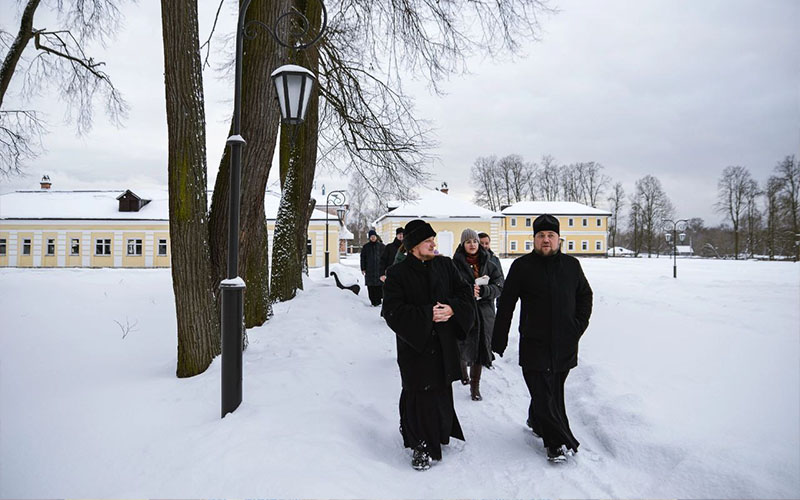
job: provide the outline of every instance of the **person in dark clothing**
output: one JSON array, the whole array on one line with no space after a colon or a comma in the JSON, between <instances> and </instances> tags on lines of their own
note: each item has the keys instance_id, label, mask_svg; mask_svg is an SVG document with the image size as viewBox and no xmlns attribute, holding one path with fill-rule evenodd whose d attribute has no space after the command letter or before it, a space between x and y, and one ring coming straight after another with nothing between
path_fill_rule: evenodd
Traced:
<instances>
[{"instance_id":1,"label":"person in dark clothing","mask_svg":"<svg viewBox=\"0 0 800 500\"><path fill-rule=\"evenodd\" d=\"M402 246L402 243L404 235L404 227L400 227L396 229L396 236L393 242L387 245L386 245L381 257L381 281L385 281L386 269L395 263L395 258L396 254Z\"/></svg>"},{"instance_id":2,"label":"person in dark clothing","mask_svg":"<svg viewBox=\"0 0 800 500\"><path fill-rule=\"evenodd\" d=\"M531 396L527 425L543 440L549 462L566 462L565 448L577 452L579 443L570 430L564 402L564 385L570 370L577 366L578 342L588 326L592 310L593 293L577 259L559 252L559 221L554 217L545 213L534 220L534 251L515 260L510 268L499 302L492 341L492 350L501 356L507 347L509 327L517 300L521 298L521 313L519 325L519 362Z\"/></svg>"},{"instance_id":3,"label":"person in dark clothing","mask_svg":"<svg viewBox=\"0 0 800 500\"><path fill-rule=\"evenodd\" d=\"M490 259L489 254L480 246L478 233L471 229L465 229L461 235L461 243L454 253L453 261L463 279L473 286L473 294L477 304L478 320L464 341L459 342L461 361L461 381L464 385L469 384L472 401L481 401L480 386L481 371L484 366L490 369L494 356L491 350L491 340L495 318L494 300L501 294L504 280L501 271Z\"/></svg>"},{"instance_id":4,"label":"person in dark clothing","mask_svg":"<svg viewBox=\"0 0 800 500\"><path fill-rule=\"evenodd\" d=\"M499 257L492 251L490 246L491 242L490 236L484 232L479 232L478 235L481 246L489 253L491 261L495 263L501 274L504 278L504 275L500 261ZM497 299L494 300L495 310L497 306Z\"/></svg>"},{"instance_id":5,"label":"person in dark clothing","mask_svg":"<svg viewBox=\"0 0 800 500\"><path fill-rule=\"evenodd\" d=\"M459 378L459 354L456 340L465 338L476 320L476 311L471 286L462 280L449 257L435 255L435 231L428 223L418 219L407 223L404 243L407 253L406 259L388 268L384 288L383 316L387 324L396 333L397 358L402 384L399 406L400 429L405 447L413 450L412 467L418 470L428 469L432 460L442 460L441 444L449 444L450 437L465 440L455 411L451 383Z\"/></svg>"},{"instance_id":6,"label":"person in dark clothing","mask_svg":"<svg viewBox=\"0 0 800 500\"><path fill-rule=\"evenodd\" d=\"M381 256L385 246L379 239L376 232L372 229L368 231L369 240L362 248L360 256L360 265L363 276L364 275L370 301L373 306L380 306L383 294L382 289L383 282L380 278L381 274Z\"/></svg>"}]
</instances>

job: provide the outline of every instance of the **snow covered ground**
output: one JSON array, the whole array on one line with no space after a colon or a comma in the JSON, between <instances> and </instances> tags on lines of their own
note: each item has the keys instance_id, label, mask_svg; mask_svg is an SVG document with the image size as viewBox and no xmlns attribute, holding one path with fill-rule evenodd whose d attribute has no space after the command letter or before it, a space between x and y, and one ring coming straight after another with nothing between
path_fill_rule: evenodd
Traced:
<instances>
[{"instance_id":1,"label":"snow covered ground","mask_svg":"<svg viewBox=\"0 0 800 500\"><path fill-rule=\"evenodd\" d=\"M582 259L583 266L596 295L593 318L581 344L580 363L567 380L567 408L581 451L565 466L547 464L540 444L524 427L528 396L517 364L516 323L507 354L482 379L483 402L471 402L467 389L455 383L456 406L467 440L445 447L444 460L423 474L412 470L398 430L397 401L400 389L393 335L368 301L365 289L357 296L337 288L316 269L295 301L276 305L274 319L250 332L250 347L244 357L244 403L233 415L219 419L220 359L203 375L182 381L174 377L176 349L174 309L169 270L0 269L0 498L274 497L279 498L460 498L557 497L800 498L800 264L680 259L675 281L670 259ZM360 277L357 269L336 265L340 274ZM357 257L345 262L357 267Z\"/></svg>"}]
</instances>

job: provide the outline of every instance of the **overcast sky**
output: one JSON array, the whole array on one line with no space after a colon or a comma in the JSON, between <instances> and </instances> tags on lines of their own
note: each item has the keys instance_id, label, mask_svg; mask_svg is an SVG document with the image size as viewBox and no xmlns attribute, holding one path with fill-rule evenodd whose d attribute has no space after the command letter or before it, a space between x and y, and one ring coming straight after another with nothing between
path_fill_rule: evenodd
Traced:
<instances>
[{"instance_id":1,"label":"overcast sky","mask_svg":"<svg viewBox=\"0 0 800 500\"><path fill-rule=\"evenodd\" d=\"M542 18L542 40L528 44L525 58L501 62L476 58L470 62L471 74L454 77L444 85L446 97L431 97L420 85L416 101L418 116L434 122L439 158L431 167L432 186L446 180L454 195L470 200L469 169L478 156L517 154L532 162L549 153L561 163L596 161L605 166L605 173L632 194L636 180L651 173L661 180L680 217L703 217L709 223L718 223L721 217L713 211L718 177L726 165L745 165L759 182L765 181L778 161L800 150L800 0L587 1L563 0L554 4L561 12ZM46 110L51 132L44 138L47 152L27 165L28 177L0 181L0 191L37 188L40 175L48 173L55 189L166 187L166 136L160 10L157 2L147 0L125 7L125 28L108 47L91 50L96 59L108 61L107 69L132 108L124 129L113 128L98 109L94 130L84 137L76 137L73 127L62 124L64 110L55 98L45 95L28 106ZM210 70L205 73L210 179L214 178L228 129L233 86ZM0 27L16 33L20 7L15 0L0 0ZM217 2L203 0L200 38L206 38ZM221 30L230 32L234 26L233 5L227 5ZM37 14L35 27L56 28L53 19ZM8 108L22 106L17 96L6 97ZM346 187L328 178L317 181L332 187Z\"/></svg>"}]
</instances>

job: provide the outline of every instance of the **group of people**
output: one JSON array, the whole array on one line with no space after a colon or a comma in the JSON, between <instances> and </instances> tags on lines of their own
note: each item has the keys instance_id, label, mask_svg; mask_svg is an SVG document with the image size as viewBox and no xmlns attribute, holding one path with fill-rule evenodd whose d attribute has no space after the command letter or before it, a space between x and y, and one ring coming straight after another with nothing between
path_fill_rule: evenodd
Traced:
<instances>
[{"instance_id":1,"label":"group of people","mask_svg":"<svg viewBox=\"0 0 800 500\"><path fill-rule=\"evenodd\" d=\"M592 308L592 291L577 259L560 251L560 231L558 219L545 213L533 222L534 246L533 252L514 260L505 279L498 257L491 251L489 235L466 228L452 259L437 253L434 227L419 218L398 229L394 242L384 246L374 231L370 231L370 241L362 248L361 267L373 306L382 305L382 316L397 338L397 357L402 383L399 405L400 429L405 447L413 450L412 465L417 470L428 470L432 460L442 460L442 447L452 438L465 439L454 408L452 384L456 379L469 386L472 401L481 401L480 382L483 368L491 368L495 353L502 357L508 344L508 334L517 301L521 299L519 361L531 398L526 423L535 435L543 440L548 461L559 463L566 461L568 453L577 452L579 444L570 429L564 402L564 385L569 371L577 365L578 341L587 328Z\"/></svg>"}]
</instances>

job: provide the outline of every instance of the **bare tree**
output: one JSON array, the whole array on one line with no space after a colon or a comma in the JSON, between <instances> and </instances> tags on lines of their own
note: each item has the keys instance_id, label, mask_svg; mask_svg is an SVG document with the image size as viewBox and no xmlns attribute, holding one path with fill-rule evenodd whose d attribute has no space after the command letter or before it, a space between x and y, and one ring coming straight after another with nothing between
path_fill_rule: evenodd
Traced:
<instances>
[{"instance_id":1,"label":"bare tree","mask_svg":"<svg viewBox=\"0 0 800 500\"><path fill-rule=\"evenodd\" d=\"M177 377L190 377L205 371L215 356L221 352L219 321L216 304L215 291L218 283L212 270L210 255L207 210L207 179L204 102L198 35L197 10L196 0L161 0L164 52L166 103L169 142L168 155L170 236L172 248L171 265L173 288L175 297L178 333L178 352Z\"/></svg>"},{"instance_id":2,"label":"bare tree","mask_svg":"<svg viewBox=\"0 0 800 500\"><path fill-rule=\"evenodd\" d=\"M775 175L779 178L782 183L782 188L780 191L780 204L788 227L784 231L791 240L800 241L800 164L793 155L786 157L775 166ZM794 255L796 260L800 260L800 245L795 245Z\"/></svg>"},{"instance_id":3,"label":"bare tree","mask_svg":"<svg viewBox=\"0 0 800 500\"><path fill-rule=\"evenodd\" d=\"M718 200L715 206L718 212L723 213L731 223L733 228L734 244L734 258L739 259L739 241L741 220L743 216L746 204L746 195L749 184L752 180L750 173L745 167L739 166L728 166L724 170L721 178L718 183Z\"/></svg>"},{"instance_id":4,"label":"bare tree","mask_svg":"<svg viewBox=\"0 0 800 500\"><path fill-rule=\"evenodd\" d=\"M608 199L609 204L613 215L609 230L611 236L612 252L612 256L616 256L616 238L618 230L618 226L619 216L625 203L625 195L622 183L618 182L614 186L612 192Z\"/></svg>"},{"instance_id":5,"label":"bare tree","mask_svg":"<svg viewBox=\"0 0 800 500\"><path fill-rule=\"evenodd\" d=\"M601 172L604 167L600 164L593 161L577 163L577 172L583 203L596 208L599 199L602 193L610 182L610 178Z\"/></svg>"},{"instance_id":6,"label":"bare tree","mask_svg":"<svg viewBox=\"0 0 800 500\"><path fill-rule=\"evenodd\" d=\"M11 43L5 43L11 35L0 30L0 40L7 48L0 70L0 161L0 175L18 174L22 171L25 161L37 156L42 148L42 136L47 130L40 113L32 109L9 109L5 99L13 78L22 71L22 100L27 101L50 84L57 88L62 101L67 107L67 118L74 120L79 135L86 132L92 127L93 105L97 96L104 98L106 113L117 125L127 115L127 105L103 68L106 63L96 61L86 53L85 48L92 40L106 41L119 26L121 17L118 7L119 0L90 0L58 1L55 6L62 28L57 30L37 29L34 25L34 18L41 0L27 0L19 21L19 28ZM27 57L25 52L31 45L33 40L33 49ZM25 61L24 69L19 65Z\"/></svg>"},{"instance_id":7,"label":"bare tree","mask_svg":"<svg viewBox=\"0 0 800 500\"><path fill-rule=\"evenodd\" d=\"M548 154L542 157L540 168L538 172L537 179L538 191L541 197L546 201L556 201L560 199L560 190L559 173L560 167L554 158Z\"/></svg>"},{"instance_id":8,"label":"bare tree","mask_svg":"<svg viewBox=\"0 0 800 500\"><path fill-rule=\"evenodd\" d=\"M501 209L501 197L500 188L497 175L497 159L494 155L487 157L480 157L476 159L472 167L470 181L475 191L475 202L493 211L497 211Z\"/></svg>"},{"instance_id":9,"label":"bare tree","mask_svg":"<svg viewBox=\"0 0 800 500\"><path fill-rule=\"evenodd\" d=\"M745 202L744 217L746 236L746 248L748 257L752 258L755 252L755 248L757 240L757 232L761 227L762 215L758 207L757 200L763 193L754 179L750 179L745 188Z\"/></svg>"},{"instance_id":10,"label":"bare tree","mask_svg":"<svg viewBox=\"0 0 800 500\"><path fill-rule=\"evenodd\" d=\"M582 189L578 166L577 164L562 165L559 170L559 179L561 187L560 191L561 191L563 201L583 202Z\"/></svg>"},{"instance_id":11,"label":"bare tree","mask_svg":"<svg viewBox=\"0 0 800 500\"><path fill-rule=\"evenodd\" d=\"M640 216L643 243L649 257L660 247L660 234L664 219L672 217L673 207L662 187L659 179L651 175L647 175L636 182L636 198Z\"/></svg>"},{"instance_id":12,"label":"bare tree","mask_svg":"<svg viewBox=\"0 0 800 500\"><path fill-rule=\"evenodd\" d=\"M781 226L780 209L780 194L784 184L778 176L770 176L767 183L764 193L766 201L766 247L769 260L774 260L776 254L777 236Z\"/></svg>"}]
</instances>

